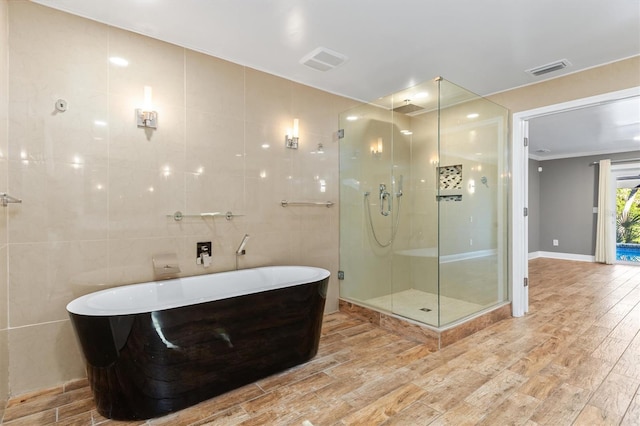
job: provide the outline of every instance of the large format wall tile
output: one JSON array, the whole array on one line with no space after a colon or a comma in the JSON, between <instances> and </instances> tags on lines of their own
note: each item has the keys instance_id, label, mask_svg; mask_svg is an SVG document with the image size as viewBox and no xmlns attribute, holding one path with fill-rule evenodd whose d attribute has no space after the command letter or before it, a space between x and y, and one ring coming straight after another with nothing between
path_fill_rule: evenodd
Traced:
<instances>
[{"instance_id":1,"label":"large format wall tile","mask_svg":"<svg viewBox=\"0 0 640 426\"><path fill-rule=\"evenodd\" d=\"M146 167L134 161L114 159L110 164L109 183L109 239L165 237L179 234L179 230L172 221L168 221L166 215L178 210L184 209L184 179L181 169L177 171L158 164L153 167Z\"/></svg>"},{"instance_id":2,"label":"large format wall tile","mask_svg":"<svg viewBox=\"0 0 640 426\"><path fill-rule=\"evenodd\" d=\"M186 124L185 173L206 179L214 174L224 174L236 177L245 177L245 126L242 116L232 117L216 113L209 113L202 110L192 109L187 109Z\"/></svg>"},{"instance_id":3,"label":"large format wall tile","mask_svg":"<svg viewBox=\"0 0 640 426\"><path fill-rule=\"evenodd\" d=\"M0 222L6 216L9 226L6 235L0 225L0 256L8 260L9 281L0 285L11 315L0 322L9 332L11 363L11 390L16 394L82 376L83 370L66 318L65 304L79 295L117 285L155 280L152 258L161 253L176 253L183 276L267 265L300 264L323 267L333 271L338 269L338 208L282 208L280 200L338 202L338 168L337 113L357 103L271 75L173 45L26 2L9 2L11 68L8 72L10 99L10 117L0 129L7 128L11 143L0 140L0 181L24 203L0 209ZM152 86L152 106L158 113L158 129L138 128L134 111L144 103L144 86ZM196 242L212 241L213 261L209 269L196 264ZM284 138L294 118L300 119L300 150L285 149ZM337 310L338 280L331 278L326 311ZM223 216L200 218L199 212L229 212L240 215L228 220ZM246 233L251 236L244 256L236 256L235 251ZM56 99L67 100L67 112L55 112ZM178 210L189 216L178 222L170 216ZM111 56L128 60L126 67L111 62ZM37 352L40 367L29 370Z\"/></svg>"},{"instance_id":4,"label":"large format wall tile","mask_svg":"<svg viewBox=\"0 0 640 426\"><path fill-rule=\"evenodd\" d=\"M106 92L107 76L106 57L108 42L108 27L86 19L82 19L50 8L35 6L28 2L18 1L9 1L9 33L10 48L9 53L11 92L12 98L24 89L28 92L50 91L61 96L66 90L87 89ZM53 98L50 107L53 112Z\"/></svg>"},{"instance_id":5,"label":"large format wall tile","mask_svg":"<svg viewBox=\"0 0 640 426\"><path fill-rule=\"evenodd\" d=\"M12 395L18 395L32 390L54 386L75 377L83 377L85 372L78 346L69 320L52 322L25 327L9 329L9 355L11 372L10 377L10 387Z\"/></svg>"},{"instance_id":6,"label":"large format wall tile","mask_svg":"<svg viewBox=\"0 0 640 426\"><path fill-rule=\"evenodd\" d=\"M99 287L106 282L108 262L108 245L106 240L95 241L73 241L41 243L11 244L9 248L9 279L10 327L18 327L40 323L67 319L66 305L75 298L90 291L93 287ZM101 276L95 271L104 271ZM89 276L90 271L93 275Z\"/></svg>"},{"instance_id":7,"label":"large format wall tile","mask_svg":"<svg viewBox=\"0 0 640 426\"><path fill-rule=\"evenodd\" d=\"M245 71L245 99L246 121L252 123L259 123L280 126L283 143L287 128L291 128L295 113L292 109L292 92L294 83L285 79L247 68Z\"/></svg>"},{"instance_id":8,"label":"large format wall tile","mask_svg":"<svg viewBox=\"0 0 640 426\"><path fill-rule=\"evenodd\" d=\"M185 250L182 238L176 237L172 238L143 238L119 239L111 238L109 241L109 258L110 262L109 275L109 282L111 286L124 284L154 281L154 275L152 261L154 255L165 253L176 253L182 265L182 261L185 257Z\"/></svg>"},{"instance_id":9,"label":"large format wall tile","mask_svg":"<svg viewBox=\"0 0 640 426\"><path fill-rule=\"evenodd\" d=\"M128 65L124 67L111 65L109 69L109 89L110 93L132 98L141 104L144 100L144 86L152 86L152 96L153 104L158 106L158 111L162 112L164 107L185 107L184 76L184 49L180 47L134 33L110 27L109 32L109 57L115 57L122 58L128 61Z\"/></svg>"},{"instance_id":10,"label":"large format wall tile","mask_svg":"<svg viewBox=\"0 0 640 426\"><path fill-rule=\"evenodd\" d=\"M245 90L244 83L245 68L239 65L197 52L185 50L186 76L186 108L218 115L223 115L240 119L244 119L245 103Z\"/></svg>"},{"instance_id":11,"label":"large format wall tile","mask_svg":"<svg viewBox=\"0 0 640 426\"><path fill-rule=\"evenodd\" d=\"M9 213L9 243L80 240L106 239L108 220L107 212L107 193L106 188L108 172L106 166L57 162L50 161L11 161L9 165L9 189L23 200L22 204L11 206Z\"/></svg>"},{"instance_id":12,"label":"large format wall tile","mask_svg":"<svg viewBox=\"0 0 640 426\"><path fill-rule=\"evenodd\" d=\"M21 81L11 81L11 87L9 139L9 159L15 161L31 162L36 161L53 161L72 163L106 165L108 160L108 99L106 90L74 87L66 89L48 85L43 88L34 88L22 85ZM58 98L67 101L67 111L63 112L55 110L55 103Z\"/></svg>"},{"instance_id":13,"label":"large format wall tile","mask_svg":"<svg viewBox=\"0 0 640 426\"><path fill-rule=\"evenodd\" d=\"M129 161L142 167L151 168L157 167L162 168L168 167L174 171L182 171L184 167L185 147L185 110L182 106L166 105L158 108L158 129L154 130L137 127L135 115L136 104L135 99L127 95L111 94L109 98L109 155L110 159Z\"/></svg>"}]
</instances>

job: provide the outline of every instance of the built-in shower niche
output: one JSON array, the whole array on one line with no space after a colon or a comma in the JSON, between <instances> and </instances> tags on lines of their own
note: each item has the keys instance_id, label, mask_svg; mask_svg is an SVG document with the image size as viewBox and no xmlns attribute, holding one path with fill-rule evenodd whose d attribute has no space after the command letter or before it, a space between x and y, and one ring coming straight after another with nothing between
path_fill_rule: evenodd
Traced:
<instances>
[{"instance_id":1,"label":"built-in shower niche","mask_svg":"<svg viewBox=\"0 0 640 426\"><path fill-rule=\"evenodd\" d=\"M454 165L442 166L437 168L437 180L439 183L439 190L436 196L437 201L462 201L462 164Z\"/></svg>"}]
</instances>

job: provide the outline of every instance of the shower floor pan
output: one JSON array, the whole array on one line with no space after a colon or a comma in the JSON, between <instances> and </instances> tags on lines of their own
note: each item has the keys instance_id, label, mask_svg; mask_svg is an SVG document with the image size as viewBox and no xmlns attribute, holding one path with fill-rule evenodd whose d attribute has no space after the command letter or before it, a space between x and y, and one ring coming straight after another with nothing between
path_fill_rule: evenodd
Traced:
<instances>
[{"instance_id":1,"label":"shower floor pan","mask_svg":"<svg viewBox=\"0 0 640 426\"><path fill-rule=\"evenodd\" d=\"M407 290L363 301L363 303L374 308L392 312L397 315L437 327L438 321L438 295L413 289ZM440 308L441 312L440 319L442 324L447 324L485 309L487 306L477 304L445 296L440 296Z\"/></svg>"},{"instance_id":2,"label":"shower floor pan","mask_svg":"<svg viewBox=\"0 0 640 426\"><path fill-rule=\"evenodd\" d=\"M416 290L407 290L396 294L360 302L341 299L339 301L339 311L352 315L407 338L424 344L432 350L437 351L457 341L504 319L511 317L511 302L502 302L491 305L479 305L468 302L446 297L439 298L443 310L450 309L441 320L444 326L436 327L431 324L437 324L437 295ZM401 307L397 300L405 300L405 304ZM446 323L448 315L454 322ZM392 297L394 301L393 314L391 309ZM432 310L425 312L424 308Z\"/></svg>"}]
</instances>

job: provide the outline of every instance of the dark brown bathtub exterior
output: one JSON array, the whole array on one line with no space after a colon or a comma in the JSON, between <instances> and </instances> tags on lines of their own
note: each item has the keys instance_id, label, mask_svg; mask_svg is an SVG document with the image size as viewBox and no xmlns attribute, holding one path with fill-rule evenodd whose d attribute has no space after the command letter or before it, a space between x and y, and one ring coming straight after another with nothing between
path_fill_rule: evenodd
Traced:
<instances>
[{"instance_id":1,"label":"dark brown bathtub exterior","mask_svg":"<svg viewBox=\"0 0 640 426\"><path fill-rule=\"evenodd\" d=\"M227 299L149 313L106 317L69 314L86 360L88 377L99 413L106 417L119 420L148 419L176 411L309 360L317 354L328 282L327 278L321 281Z\"/></svg>"}]
</instances>

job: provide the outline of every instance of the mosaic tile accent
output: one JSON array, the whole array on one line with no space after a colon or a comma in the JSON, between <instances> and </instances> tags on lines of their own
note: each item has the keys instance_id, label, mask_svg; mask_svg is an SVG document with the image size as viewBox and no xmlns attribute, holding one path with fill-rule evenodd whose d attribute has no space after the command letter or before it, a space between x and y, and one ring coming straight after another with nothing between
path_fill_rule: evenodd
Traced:
<instances>
[{"instance_id":1,"label":"mosaic tile accent","mask_svg":"<svg viewBox=\"0 0 640 426\"><path fill-rule=\"evenodd\" d=\"M439 180L440 190L449 190L462 189L462 164L458 165L444 166L438 168L439 172Z\"/></svg>"},{"instance_id":2,"label":"mosaic tile accent","mask_svg":"<svg viewBox=\"0 0 640 426\"><path fill-rule=\"evenodd\" d=\"M436 197L437 201L462 201L462 195L437 195Z\"/></svg>"}]
</instances>

